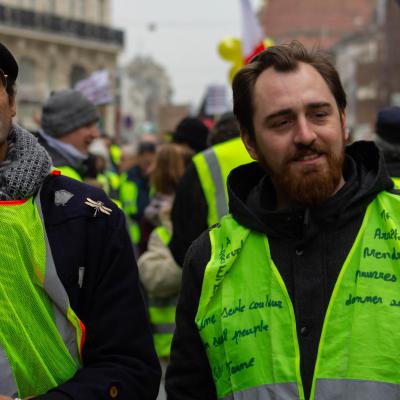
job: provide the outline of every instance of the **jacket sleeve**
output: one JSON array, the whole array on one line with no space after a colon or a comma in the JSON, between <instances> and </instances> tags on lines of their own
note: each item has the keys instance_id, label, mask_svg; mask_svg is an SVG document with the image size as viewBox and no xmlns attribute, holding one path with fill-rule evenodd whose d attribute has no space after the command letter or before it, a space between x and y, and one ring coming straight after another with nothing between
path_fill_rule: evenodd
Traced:
<instances>
[{"instance_id":1,"label":"jacket sleeve","mask_svg":"<svg viewBox=\"0 0 400 400\"><path fill-rule=\"evenodd\" d=\"M162 241L157 234L153 231L150 236L147 250L142 254L138 260L138 264L141 281L149 297L165 298L170 296L175 295L179 292L182 274L182 270L176 263L168 247Z\"/></svg>"},{"instance_id":2,"label":"jacket sleeve","mask_svg":"<svg viewBox=\"0 0 400 400\"><path fill-rule=\"evenodd\" d=\"M207 231L189 248L184 264L181 289L176 318L176 328L173 339L170 363L166 375L166 389L169 400L212 400L217 398L215 387L206 353L202 344L195 322L195 316L197 312L205 266L210 258L210 245Z\"/></svg>"},{"instance_id":3,"label":"jacket sleeve","mask_svg":"<svg viewBox=\"0 0 400 400\"><path fill-rule=\"evenodd\" d=\"M169 246L173 256L178 265L182 266L186 252L193 241L204 231L208 228L207 218L208 216L208 207L200 182L196 169L192 162L188 167L177 188L171 216L173 228L173 235Z\"/></svg>"},{"instance_id":4,"label":"jacket sleeve","mask_svg":"<svg viewBox=\"0 0 400 400\"><path fill-rule=\"evenodd\" d=\"M86 337L82 355L83 365L71 379L45 394L36 398L46 400L64 400L68 399L81 400L117 399L124 400L154 400L157 396L161 374L158 360L153 346L150 328L139 286L138 273L130 240L125 225L125 220L121 211L110 203L113 208L111 216L90 217L90 221L83 225L87 230L86 243L80 244L82 240L72 242L76 246L81 245L86 253L88 266L81 289L68 285L68 279L64 278L72 307L86 327ZM63 254L66 259L66 248L72 251L71 242L60 244L60 236L65 237L68 233L70 238L65 240L74 241L73 232L77 235L82 229L75 218L64 226L65 231L60 231L60 227L55 227L49 238L50 244L57 235L52 252L57 254L61 265L60 246L65 246ZM68 271L72 266L67 266Z\"/></svg>"}]
</instances>

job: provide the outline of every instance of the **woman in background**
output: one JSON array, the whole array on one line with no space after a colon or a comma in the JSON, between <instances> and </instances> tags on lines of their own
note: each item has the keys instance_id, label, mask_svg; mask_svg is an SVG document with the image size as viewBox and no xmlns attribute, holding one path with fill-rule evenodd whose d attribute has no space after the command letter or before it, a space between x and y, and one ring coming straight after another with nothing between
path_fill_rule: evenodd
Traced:
<instances>
[{"instance_id":1,"label":"woman in background","mask_svg":"<svg viewBox=\"0 0 400 400\"><path fill-rule=\"evenodd\" d=\"M176 187L185 170L186 166L194 153L186 147L178 144L168 143L159 146L156 157L155 166L151 175L151 181L156 194L144 212L146 219L155 226L149 237L147 249L140 257L138 262L140 277L148 299L149 313L153 329L153 337L157 353L161 360L168 360L170 353L170 348L175 325L175 311L180 286L182 270L176 263L169 249L168 245L172 232L172 227L170 215Z\"/></svg>"}]
</instances>

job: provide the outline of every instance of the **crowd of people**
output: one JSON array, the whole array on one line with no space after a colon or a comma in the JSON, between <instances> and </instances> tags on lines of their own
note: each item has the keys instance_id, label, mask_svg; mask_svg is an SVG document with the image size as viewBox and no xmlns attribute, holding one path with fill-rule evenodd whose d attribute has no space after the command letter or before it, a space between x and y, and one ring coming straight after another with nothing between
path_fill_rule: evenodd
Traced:
<instances>
[{"instance_id":1,"label":"crowd of people","mask_svg":"<svg viewBox=\"0 0 400 400\"><path fill-rule=\"evenodd\" d=\"M186 116L169 136L144 135L139 142L121 146L99 129L99 114L95 105L77 90L67 89L51 93L43 105L39 129L32 133L15 124L18 64L10 50L0 43L0 233L0 400L37 399L49 400L132 399L208 400L215 399L319 399L397 399L399 388L400 291L398 286L400 249L400 190L400 107L387 107L376 114L376 141L351 142L346 121L346 96L338 74L328 56L319 50L308 51L297 41L263 50L237 73L233 81L233 110L216 117L210 129L199 117Z\"/></svg>"}]
</instances>

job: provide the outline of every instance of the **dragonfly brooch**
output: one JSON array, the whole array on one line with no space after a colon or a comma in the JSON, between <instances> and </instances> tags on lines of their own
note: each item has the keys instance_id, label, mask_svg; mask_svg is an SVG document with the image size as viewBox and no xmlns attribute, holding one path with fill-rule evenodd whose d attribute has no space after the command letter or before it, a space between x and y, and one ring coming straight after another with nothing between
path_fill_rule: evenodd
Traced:
<instances>
[{"instance_id":1,"label":"dragonfly brooch","mask_svg":"<svg viewBox=\"0 0 400 400\"><path fill-rule=\"evenodd\" d=\"M95 201L89 198L86 198L85 204L93 208L94 208L95 211L93 216L96 217L99 211L107 215L110 215L112 211L112 209L105 207L103 202L99 201Z\"/></svg>"}]
</instances>

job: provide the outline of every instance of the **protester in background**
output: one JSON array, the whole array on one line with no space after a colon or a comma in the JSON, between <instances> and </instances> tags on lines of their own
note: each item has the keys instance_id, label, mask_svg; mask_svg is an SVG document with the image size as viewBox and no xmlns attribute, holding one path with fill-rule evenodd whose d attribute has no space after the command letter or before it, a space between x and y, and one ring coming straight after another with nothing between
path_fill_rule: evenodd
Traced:
<instances>
[{"instance_id":1,"label":"protester in background","mask_svg":"<svg viewBox=\"0 0 400 400\"><path fill-rule=\"evenodd\" d=\"M234 112L240 124L242 137L248 151L257 162L233 169L228 179L230 214L222 218L217 225L200 237L189 250L185 262L170 364L167 374L167 392L170 400L243 398L248 399L397 399L400 375L397 363L400 358L399 271L400 243L396 232L400 227L400 195L392 190L393 184L385 168L382 156L373 142L357 142L347 147L348 133L346 126L346 96L338 74L327 55L319 51L308 52L298 41L287 45L272 46L255 57L237 73L233 81Z\"/></svg>"},{"instance_id":2,"label":"protester in background","mask_svg":"<svg viewBox=\"0 0 400 400\"><path fill-rule=\"evenodd\" d=\"M53 165L65 175L78 180L84 180L94 165L90 162L94 160L89 155L89 146L94 139L98 138L100 134L97 124L99 117L95 105L91 102L82 94L78 91L69 89L52 93L43 105L41 121L41 127L38 132L39 143L44 146L50 155Z\"/></svg>"},{"instance_id":3,"label":"protester in background","mask_svg":"<svg viewBox=\"0 0 400 400\"><path fill-rule=\"evenodd\" d=\"M159 357L169 357L170 347L174 325L175 313L174 301L177 297L180 285L181 275L181 269L175 262L169 250L168 245L172 232L172 226L170 218L170 214L177 184L182 176L188 163L194 153L185 147L176 144L168 143L160 146L158 150L154 169L151 175L151 180L156 194L144 211L145 216L155 227L150 236L147 249L138 260L140 278L149 298L150 316L153 328L156 349ZM167 332L160 330L158 326L170 326L171 330ZM152 302L157 305L152 306Z\"/></svg>"},{"instance_id":4,"label":"protester in background","mask_svg":"<svg viewBox=\"0 0 400 400\"><path fill-rule=\"evenodd\" d=\"M119 197L124 211L127 217L132 241L137 251L139 251L138 247L141 237L140 225L144 210L150 202L150 182L149 177L153 167L156 155L156 145L154 142L139 142L135 164L129 170L121 175L121 180Z\"/></svg>"},{"instance_id":5,"label":"protester in background","mask_svg":"<svg viewBox=\"0 0 400 400\"><path fill-rule=\"evenodd\" d=\"M109 139L106 137L102 137L93 141L90 146L90 154L94 157L96 172L95 178L89 182L86 178L85 182L96 186L102 188L111 199L119 205L119 199L120 177L114 168L109 150L108 143Z\"/></svg>"},{"instance_id":6,"label":"protester in background","mask_svg":"<svg viewBox=\"0 0 400 400\"><path fill-rule=\"evenodd\" d=\"M186 251L194 240L208 227L216 223L228 210L226 179L230 171L237 166L252 161L239 137L240 132L237 120L231 111L223 115L216 122L210 133L210 141L216 144L208 149L195 155L193 162L188 168L177 189L172 212L173 235L170 244L170 248L177 263L182 266Z\"/></svg>"},{"instance_id":7,"label":"protester in background","mask_svg":"<svg viewBox=\"0 0 400 400\"><path fill-rule=\"evenodd\" d=\"M211 146L236 138L240 137L240 128L236 118L231 110L222 114L216 121L210 131L207 141L209 146Z\"/></svg>"},{"instance_id":8,"label":"protester in background","mask_svg":"<svg viewBox=\"0 0 400 400\"><path fill-rule=\"evenodd\" d=\"M376 136L375 141L376 143L383 153L388 171L390 175L393 179L397 187L400 187L400 107L392 106L394 107L389 107L382 110L377 113L376 124Z\"/></svg>"},{"instance_id":9,"label":"protester in background","mask_svg":"<svg viewBox=\"0 0 400 400\"><path fill-rule=\"evenodd\" d=\"M0 237L0 305L0 399L8 400L17 398L51 400L145 399L154 400L157 395L160 373L142 297L140 293L137 269L123 214L100 190L77 181L51 172L51 161L47 153L34 136L11 122L16 113L15 84L19 67L10 52L0 43Z\"/></svg>"},{"instance_id":10,"label":"protester in background","mask_svg":"<svg viewBox=\"0 0 400 400\"><path fill-rule=\"evenodd\" d=\"M192 117L184 117L178 124L172 136L172 141L179 144L186 145L196 153L200 152L207 148L207 140L209 131L206 125L203 124L198 118Z\"/></svg>"}]
</instances>

